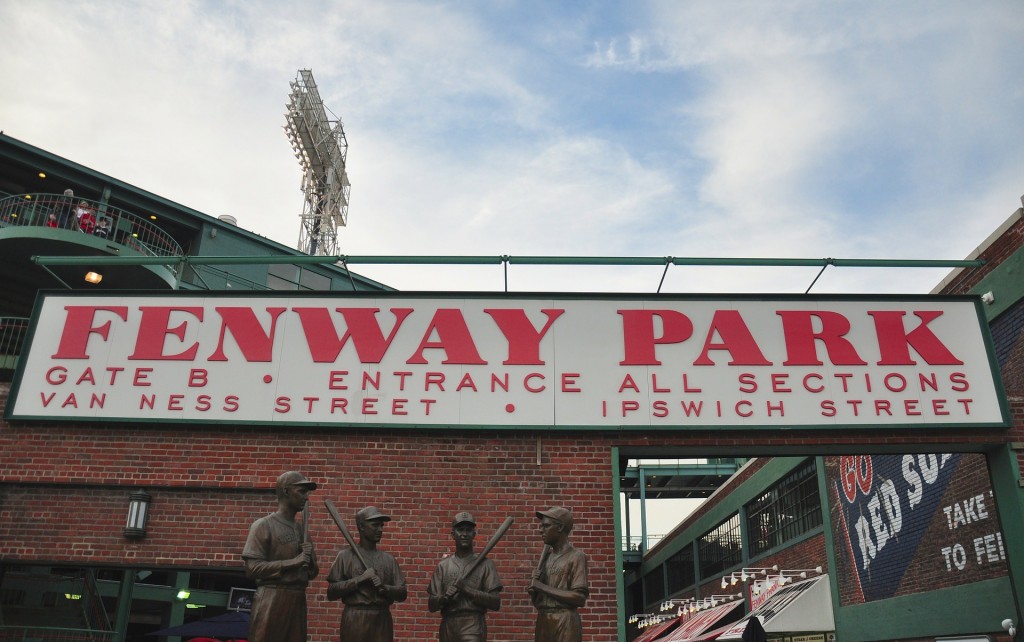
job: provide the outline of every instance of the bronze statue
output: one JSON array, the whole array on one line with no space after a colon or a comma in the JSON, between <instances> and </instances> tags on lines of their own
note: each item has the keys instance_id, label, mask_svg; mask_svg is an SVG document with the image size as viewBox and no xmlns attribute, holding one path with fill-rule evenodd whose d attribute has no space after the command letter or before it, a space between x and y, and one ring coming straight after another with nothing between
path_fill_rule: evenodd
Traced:
<instances>
[{"instance_id":1,"label":"bronze statue","mask_svg":"<svg viewBox=\"0 0 1024 642\"><path fill-rule=\"evenodd\" d=\"M439 642L485 642L487 636L485 617L487 610L499 611L501 603L500 593L503 587L493 561L485 557L511 524L511 519L506 521L479 556L474 553L474 540L477 534L475 518L468 512L460 512L453 518L451 535L455 545L455 554L443 558L438 564L428 586L428 609L432 612L441 611L441 622L439 632Z\"/></svg>"},{"instance_id":2,"label":"bronze statue","mask_svg":"<svg viewBox=\"0 0 1024 642\"><path fill-rule=\"evenodd\" d=\"M251 525L242 555L247 575L256 581L257 587L250 615L249 641L254 642L307 642L307 611L305 590L309 580L317 576L319 570L313 545L309 540L306 505L309 493L318 486L299 472L291 471L281 475L276 482L278 511L259 519ZM295 514L303 510L304 517L301 526L295 522Z\"/></svg>"},{"instance_id":3,"label":"bronze statue","mask_svg":"<svg viewBox=\"0 0 1024 642\"><path fill-rule=\"evenodd\" d=\"M340 642L393 642L393 622L390 610L391 603L404 601L407 597L406 581L392 555L377 549L383 534L384 526L391 518L383 514L375 507L369 506L356 512L356 523L359 534L359 544L342 550L338 555L328 575L327 599L332 600L341 599L345 605L340 624ZM339 518L338 525L343 527Z\"/></svg>"},{"instance_id":4,"label":"bronze statue","mask_svg":"<svg viewBox=\"0 0 1024 642\"><path fill-rule=\"evenodd\" d=\"M533 571L531 584L528 590L537 613L534 638L535 642L582 642L581 620L577 609L585 605L589 593L586 556L569 543L568 537L573 527L572 511L561 507L554 507L548 510L535 512L540 521L539 530L545 545L538 567Z\"/></svg>"}]
</instances>

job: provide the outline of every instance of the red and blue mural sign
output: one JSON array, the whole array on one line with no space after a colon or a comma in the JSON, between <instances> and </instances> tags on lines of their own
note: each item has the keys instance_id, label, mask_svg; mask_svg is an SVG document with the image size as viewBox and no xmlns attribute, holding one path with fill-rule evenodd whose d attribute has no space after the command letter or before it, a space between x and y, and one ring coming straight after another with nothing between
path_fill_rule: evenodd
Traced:
<instances>
[{"instance_id":1,"label":"red and blue mural sign","mask_svg":"<svg viewBox=\"0 0 1024 642\"><path fill-rule=\"evenodd\" d=\"M1006 573L1005 543L1000 532L985 461L979 454L909 454L905 455L859 455L827 458L832 516L839 561L847 572L840 592L844 603L869 602L907 594L978 581Z\"/></svg>"}]
</instances>

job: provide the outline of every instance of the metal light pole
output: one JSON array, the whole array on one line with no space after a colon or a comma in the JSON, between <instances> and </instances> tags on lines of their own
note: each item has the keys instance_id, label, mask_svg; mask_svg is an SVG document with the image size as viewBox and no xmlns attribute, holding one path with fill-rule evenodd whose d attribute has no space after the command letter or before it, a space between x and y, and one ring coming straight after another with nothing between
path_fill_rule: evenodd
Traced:
<instances>
[{"instance_id":1,"label":"metal light pole","mask_svg":"<svg viewBox=\"0 0 1024 642\"><path fill-rule=\"evenodd\" d=\"M290 83L291 90L287 106L285 130L303 172L301 187L305 197L301 221L298 249L310 255L338 255L337 230L347 224L350 186L346 170L346 163L348 144L341 121L327 110L319 94L311 70L299 70L296 79Z\"/></svg>"}]
</instances>

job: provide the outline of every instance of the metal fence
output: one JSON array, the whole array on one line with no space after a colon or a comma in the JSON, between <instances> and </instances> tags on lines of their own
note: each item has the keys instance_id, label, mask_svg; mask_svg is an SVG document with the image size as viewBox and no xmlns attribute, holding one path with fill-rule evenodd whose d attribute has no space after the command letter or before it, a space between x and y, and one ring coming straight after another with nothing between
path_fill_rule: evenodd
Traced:
<instances>
[{"instance_id":1,"label":"metal fence","mask_svg":"<svg viewBox=\"0 0 1024 642\"><path fill-rule=\"evenodd\" d=\"M643 542L643 536L621 536L620 542L622 547L621 550L625 552L634 551L634 552L641 551L641 545ZM648 535L646 546L643 550L649 550L665 537L663 534L657 534L655 535Z\"/></svg>"},{"instance_id":2,"label":"metal fence","mask_svg":"<svg viewBox=\"0 0 1024 642\"><path fill-rule=\"evenodd\" d=\"M17 364L17 360L21 353L22 347L28 331L30 320L22 317L0 317L0 369L14 369Z\"/></svg>"},{"instance_id":3,"label":"metal fence","mask_svg":"<svg viewBox=\"0 0 1024 642\"><path fill-rule=\"evenodd\" d=\"M108 240L131 249L145 256L176 257L184 255L181 246L168 234L152 221L157 217L144 217L107 204L77 197L52 194L21 194L0 199L0 227L23 226L43 227L85 234Z\"/></svg>"},{"instance_id":4,"label":"metal fence","mask_svg":"<svg viewBox=\"0 0 1024 642\"><path fill-rule=\"evenodd\" d=\"M97 590L95 576L91 570L79 569L67 574L22 572L10 570L4 573L0 601L0 641L15 640L46 642L101 641L113 640L113 631L104 604Z\"/></svg>"}]
</instances>

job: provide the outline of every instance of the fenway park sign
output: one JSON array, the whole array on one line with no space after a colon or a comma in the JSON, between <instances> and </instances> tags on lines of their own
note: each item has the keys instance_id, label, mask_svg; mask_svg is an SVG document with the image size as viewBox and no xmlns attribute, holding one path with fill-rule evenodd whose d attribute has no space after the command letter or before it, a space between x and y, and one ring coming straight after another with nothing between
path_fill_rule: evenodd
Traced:
<instances>
[{"instance_id":1,"label":"fenway park sign","mask_svg":"<svg viewBox=\"0 0 1024 642\"><path fill-rule=\"evenodd\" d=\"M426 293L374 295L179 295L96 296L52 294L41 297L7 410L8 418L110 421L163 421L462 427L701 428L1006 425L1007 419L977 301L971 298L908 297L904 298L698 298L595 295L531 297Z\"/></svg>"}]
</instances>

